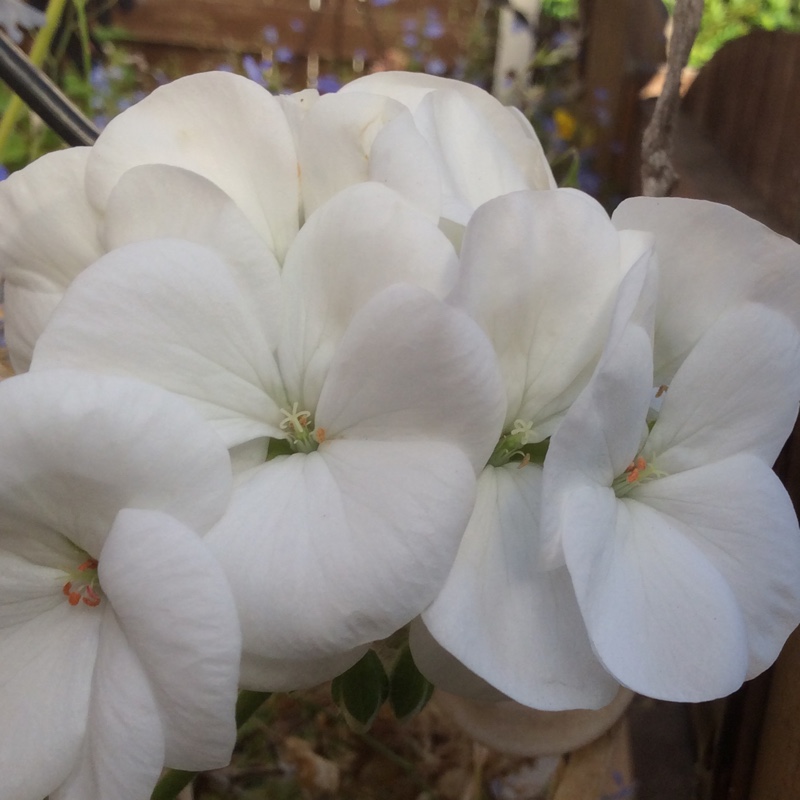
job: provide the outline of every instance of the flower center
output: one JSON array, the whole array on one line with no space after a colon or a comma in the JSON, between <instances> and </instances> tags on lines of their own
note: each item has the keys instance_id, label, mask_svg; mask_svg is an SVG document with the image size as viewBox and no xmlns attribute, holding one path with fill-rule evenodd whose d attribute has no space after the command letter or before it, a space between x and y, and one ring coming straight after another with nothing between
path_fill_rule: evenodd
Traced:
<instances>
[{"instance_id":1,"label":"flower center","mask_svg":"<svg viewBox=\"0 0 800 800\"><path fill-rule=\"evenodd\" d=\"M298 403L294 401L291 410L281 408L280 410L285 416L279 427L287 433L287 440L291 448L295 452L309 453L317 449L325 440L326 436L323 428L314 428L313 418L310 412L303 410L298 410Z\"/></svg>"},{"instance_id":2,"label":"flower center","mask_svg":"<svg viewBox=\"0 0 800 800\"><path fill-rule=\"evenodd\" d=\"M637 456L626 469L624 473L611 483L617 497L623 497L638 485L666 475L663 471L657 469L652 463L648 463L643 457Z\"/></svg>"},{"instance_id":3,"label":"flower center","mask_svg":"<svg viewBox=\"0 0 800 800\"><path fill-rule=\"evenodd\" d=\"M502 434L488 462L490 466L500 467L515 459L520 460L520 467L527 465L532 459L538 463L542 463L550 441L537 441L539 436L532 423L518 419L509 433Z\"/></svg>"},{"instance_id":4,"label":"flower center","mask_svg":"<svg viewBox=\"0 0 800 800\"><path fill-rule=\"evenodd\" d=\"M90 607L95 607L99 605L102 599L102 593L97 574L98 563L96 559L89 558L68 574L70 578L64 585L62 590L71 606L77 606L81 602Z\"/></svg>"}]
</instances>

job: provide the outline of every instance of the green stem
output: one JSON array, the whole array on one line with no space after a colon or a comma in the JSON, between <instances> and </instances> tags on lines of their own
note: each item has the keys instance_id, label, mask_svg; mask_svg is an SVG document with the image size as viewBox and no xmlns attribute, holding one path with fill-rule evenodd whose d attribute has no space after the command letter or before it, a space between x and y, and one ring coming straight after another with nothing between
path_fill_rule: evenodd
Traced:
<instances>
[{"instance_id":1,"label":"green stem","mask_svg":"<svg viewBox=\"0 0 800 800\"><path fill-rule=\"evenodd\" d=\"M176 770L167 770L161 778L152 793L151 800L173 800L194 778L199 773L190 771ZM239 693L236 706L236 722L237 730L242 727L270 696L270 692L259 692L244 690Z\"/></svg>"},{"instance_id":2,"label":"green stem","mask_svg":"<svg viewBox=\"0 0 800 800\"><path fill-rule=\"evenodd\" d=\"M32 45L29 57L34 65L41 68L48 54L52 40L63 14L67 0L50 0L47 7L45 24L37 34ZM13 131L19 117L24 108L24 104L18 96L14 94L0 120L0 159L5 151L8 140Z\"/></svg>"}]
</instances>

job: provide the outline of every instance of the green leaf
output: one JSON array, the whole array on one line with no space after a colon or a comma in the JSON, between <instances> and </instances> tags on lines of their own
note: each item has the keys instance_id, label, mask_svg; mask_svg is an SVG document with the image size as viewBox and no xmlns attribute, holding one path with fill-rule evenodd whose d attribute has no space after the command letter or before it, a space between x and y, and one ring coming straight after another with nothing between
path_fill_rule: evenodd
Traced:
<instances>
[{"instance_id":1,"label":"green leaf","mask_svg":"<svg viewBox=\"0 0 800 800\"><path fill-rule=\"evenodd\" d=\"M400 652L391 672L389 694L389 703L397 719L403 721L419 713L429 700L433 692L433 686L419 671L413 659L410 648L406 644Z\"/></svg>"},{"instance_id":2,"label":"green leaf","mask_svg":"<svg viewBox=\"0 0 800 800\"><path fill-rule=\"evenodd\" d=\"M332 681L331 690L332 698L343 713L349 726L357 732L365 732L370 728L379 710L389 693L389 680L378 656L371 649L352 667Z\"/></svg>"}]
</instances>

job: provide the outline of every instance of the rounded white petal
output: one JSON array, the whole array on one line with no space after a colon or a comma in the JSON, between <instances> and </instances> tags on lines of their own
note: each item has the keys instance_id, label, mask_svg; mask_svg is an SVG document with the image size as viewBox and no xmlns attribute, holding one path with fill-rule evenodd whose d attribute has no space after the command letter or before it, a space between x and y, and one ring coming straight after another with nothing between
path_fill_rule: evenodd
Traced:
<instances>
[{"instance_id":1,"label":"rounded white petal","mask_svg":"<svg viewBox=\"0 0 800 800\"><path fill-rule=\"evenodd\" d=\"M62 370L51 370L16 376L0 384L0 488L0 546L45 566L76 567L80 553L64 543L62 535L96 558L120 507L161 509L203 532L220 517L230 494L231 476L227 453L220 439L184 402L164 391L133 380Z\"/></svg>"},{"instance_id":2,"label":"rounded white petal","mask_svg":"<svg viewBox=\"0 0 800 800\"><path fill-rule=\"evenodd\" d=\"M653 698L683 702L697 702L725 696L739 687L747 675L748 645L745 621L732 590L720 571L693 542L688 527L643 503L630 499L618 500L610 488L586 486L571 492L563 504L563 547L579 603L595 652L609 672L623 685Z\"/></svg>"},{"instance_id":3,"label":"rounded white petal","mask_svg":"<svg viewBox=\"0 0 800 800\"><path fill-rule=\"evenodd\" d=\"M228 265L209 249L185 241L169 239L132 243L107 254L74 282L37 346L33 369L46 369L64 365L138 377L186 397L214 425L229 446L266 436L283 436L278 426L282 418L279 408L284 404L280 378L260 321L254 314L252 303L242 295L241 283L235 280Z\"/></svg>"},{"instance_id":4,"label":"rounded white petal","mask_svg":"<svg viewBox=\"0 0 800 800\"><path fill-rule=\"evenodd\" d=\"M317 407L315 422L331 437L385 441L444 441L457 445L468 455L477 474L482 469L496 444L505 409L502 385L491 345L475 323L464 314L444 304L423 289L400 284L384 290L357 313L335 355Z\"/></svg>"},{"instance_id":5,"label":"rounded white petal","mask_svg":"<svg viewBox=\"0 0 800 800\"><path fill-rule=\"evenodd\" d=\"M84 188L85 171L90 148L77 147L47 154L0 182L0 219L4 220L0 237L0 270L8 283L44 291L63 290L75 276L103 252L96 232L100 217L89 205Z\"/></svg>"},{"instance_id":6,"label":"rounded white petal","mask_svg":"<svg viewBox=\"0 0 800 800\"><path fill-rule=\"evenodd\" d=\"M586 483L609 487L617 476L621 475L638 452L646 430L646 417L652 395L652 333L657 277L652 259L644 256L631 269L621 283L612 319L611 329L599 363L589 383L572 405L551 440L545 461L541 531L543 565L549 569L562 565L561 539L566 533L564 515L571 489Z\"/></svg>"},{"instance_id":7,"label":"rounded white petal","mask_svg":"<svg viewBox=\"0 0 800 800\"><path fill-rule=\"evenodd\" d=\"M325 442L317 452L280 457L253 471L248 481L236 489L229 511L206 539L221 562L232 585L242 623L245 653L266 659L294 661L323 659L388 636L414 617L435 598L451 565L474 498L474 473L460 449L440 443L337 441Z\"/></svg>"},{"instance_id":8,"label":"rounded white petal","mask_svg":"<svg viewBox=\"0 0 800 800\"><path fill-rule=\"evenodd\" d=\"M260 319L268 342L276 346L281 313L279 265L275 256L231 198L208 179L184 169L158 164L135 167L127 171L114 188L108 202L103 229L103 240L108 251L125 244L150 239L173 238L187 240L214 250L231 268L231 273L239 285L244 298L252 303L252 315Z\"/></svg>"},{"instance_id":9,"label":"rounded white petal","mask_svg":"<svg viewBox=\"0 0 800 800\"><path fill-rule=\"evenodd\" d=\"M362 658L369 648L364 645L343 653L316 659L302 659L298 660L273 658L244 651L242 657L240 685L243 689L261 691L292 691L317 686L342 674Z\"/></svg>"},{"instance_id":10,"label":"rounded white petal","mask_svg":"<svg viewBox=\"0 0 800 800\"><path fill-rule=\"evenodd\" d=\"M526 179L526 188L539 189L554 189L556 185L541 145L530 123L518 110L505 107L489 93L467 82L418 73L398 72L381 72L362 77L345 85L338 94L353 91L374 93L396 99L415 112L428 94L432 92L444 91L456 93L486 122L493 135L509 153Z\"/></svg>"},{"instance_id":11,"label":"rounded white petal","mask_svg":"<svg viewBox=\"0 0 800 800\"><path fill-rule=\"evenodd\" d=\"M92 692L85 735L73 770L58 790L51 793L50 800L99 800L104 797L119 800L140 800L149 796L154 788L163 767L165 749L162 719L149 680L111 610L103 615L97 659L92 680Z\"/></svg>"},{"instance_id":12,"label":"rounded white petal","mask_svg":"<svg viewBox=\"0 0 800 800\"><path fill-rule=\"evenodd\" d=\"M572 708L599 708L610 703L619 687L594 656L567 568L544 571L537 568L541 468L532 464L521 469L517 463L498 469L487 467L479 478L477 500L454 565L439 596L421 616L432 636L464 665L507 696L527 706L550 711Z\"/></svg>"},{"instance_id":13,"label":"rounded white petal","mask_svg":"<svg viewBox=\"0 0 800 800\"><path fill-rule=\"evenodd\" d=\"M86 607L71 608L62 594L59 602L50 609L16 625L6 626L9 616L0 622L0 699L4 723L0 729L0 774L3 778L0 793L5 800L30 800L48 795L65 780L79 756L87 724L92 678L97 652L99 624L102 615ZM1 588L3 605L7 599L5 591Z\"/></svg>"},{"instance_id":14,"label":"rounded white petal","mask_svg":"<svg viewBox=\"0 0 800 800\"><path fill-rule=\"evenodd\" d=\"M330 94L319 98L308 111L299 127L298 150L302 172L301 181L304 213L307 217L341 190L348 186L369 180L369 157L373 142L380 131L389 121L404 111L403 105L388 98L364 94Z\"/></svg>"},{"instance_id":15,"label":"rounded white petal","mask_svg":"<svg viewBox=\"0 0 800 800\"><path fill-rule=\"evenodd\" d=\"M84 175L89 148L74 148L45 155L0 183L0 219L3 223L0 233L0 273L5 279L5 329L12 365L17 373L28 370L34 345L71 280L103 252L97 231L99 217L89 204L84 189Z\"/></svg>"},{"instance_id":16,"label":"rounded white petal","mask_svg":"<svg viewBox=\"0 0 800 800\"><path fill-rule=\"evenodd\" d=\"M563 413L589 378L601 352L610 319L615 292L630 263L622 263L620 238L601 206L582 192L563 190L512 193L484 204L470 220L461 250L462 272L456 293L457 301L478 321L492 341L499 358L509 399L506 427L520 417L534 424L541 440L552 434L553 416Z\"/></svg>"},{"instance_id":17,"label":"rounded white petal","mask_svg":"<svg viewBox=\"0 0 800 800\"><path fill-rule=\"evenodd\" d=\"M241 639L234 600L221 568L197 533L161 511L121 510L99 556L98 578L121 628L152 689L165 738L165 763L172 768L195 770L218 768L227 764L237 735L234 717L241 646Z\"/></svg>"},{"instance_id":18,"label":"rounded white petal","mask_svg":"<svg viewBox=\"0 0 800 800\"><path fill-rule=\"evenodd\" d=\"M63 297L62 290L46 291L30 289L7 282L4 286L4 328L10 362L16 374L20 374L29 370L35 346L42 332L45 328L55 309Z\"/></svg>"},{"instance_id":19,"label":"rounded white petal","mask_svg":"<svg viewBox=\"0 0 800 800\"><path fill-rule=\"evenodd\" d=\"M282 374L289 398L308 410L315 407L334 352L356 312L378 292L394 283L403 282L418 285L443 298L452 287L458 270L458 260L452 245L424 213L410 205L398 194L378 184L364 183L343 190L311 216L298 235L286 259L283 274L286 307L279 357Z\"/></svg>"},{"instance_id":20,"label":"rounded white petal","mask_svg":"<svg viewBox=\"0 0 800 800\"><path fill-rule=\"evenodd\" d=\"M752 455L737 455L729 459L644 484L633 491L630 496L650 506L684 527L685 533L724 577L732 590L745 620L749 650L748 678L756 676L774 662L788 636L800 623L800 532L795 511L786 491L770 468Z\"/></svg>"},{"instance_id":21,"label":"rounded white petal","mask_svg":"<svg viewBox=\"0 0 800 800\"><path fill-rule=\"evenodd\" d=\"M496 136L489 123L458 91L435 91L425 96L414 113L416 125L436 154L442 183L442 217L465 225L474 211L486 201L510 192L532 188L519 165L508 150Z\"/></svg>"},{"instance_id":22,"label":"rounded white petal","mask_svg":"<svg viewBox=\"0 0 800 800\"><path fill-rule=\"evenodd\" d=\"M410 624L408 642L415 664L419 670L437 689L477 701L493 702L508 699L503 693L467 668L463 663L442 647L429 631L421 617L416 619Z\"/></svg>"},{"instance_id":23,"label":"rounded white petal","mask_svg":"<svg viewBox=\"0 0 800 800\"><path fill-rule=\"evenodd\" d=\"M627 228L650 231L654 234L661 273L655 344L656 379L658 383L669 383L680 364L697 341L724 310L747 301L761 302L785 312L800 326L800 275L797 266L800 261L800 245L775 233L762 224L727 206L706 201L678 198L635 197L624 201L613 214L613 222L620 229Z\"/></svg>"},{"instance_id":24,"label":"rounded white petal","mask_svg":"<svg viewBox=\"0 0 800 800\"><path fill-rule=\"evenodd\" d=\"M409 111L405 110L386 124L376 136L369 154L369 179L392 188L425 213L437 223L441 213L442 188L439 168L435 153L418 130Z\"/></svg>"},{"instance_id":25,"label":"rounded white petal","mask_svg":"<svg viewBox=\"0 0 800 800\"><path fill-rule=\"evenodd\" d=\"M104 208L116 183L127 169L140 164L167 164L185 168L208 178L230 196L281 260L299 225L299 181L293 137L280 103L263 88L243 77L223 72L209 72L189 76L160 87L147 97L112 120L93 147L87 168L87 192L92 203L98 209Z\"/></svg>"},{"instance_id":26,"label":"rounded white petal","mask_svg":"<svg viewBox=\"0 0 800 800\"><path fill-rule=\"evenodd\" d=\"M800 400L800 332L784 315L759 304L747 303L722 314L697 343L683 362L665 394L659 415L643 451L645 459L655 461L659 469L671 474L743 452L759 455L769 466L774 462L794 425Z\"/></svg>"}]
</instances>

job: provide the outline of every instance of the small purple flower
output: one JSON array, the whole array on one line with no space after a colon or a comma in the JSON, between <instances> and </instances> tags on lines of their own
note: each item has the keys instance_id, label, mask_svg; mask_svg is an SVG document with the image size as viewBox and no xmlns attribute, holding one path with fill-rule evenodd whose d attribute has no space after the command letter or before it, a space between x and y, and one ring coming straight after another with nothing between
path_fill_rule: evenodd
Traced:
<instances>
[{"instance_id":1,"label":"small purple flower","mask_svg":"<svg viewBox=\"0 0 800 800\"><path fill-rule=\"evenodd\" d=\"M293 52L291 48L286 46L281 46L275 49L275 60L279 63L288 63L292 61L294 56Z\"/></svg>"},{"instance_id":2,"label":"small purple flower","mask_svg":"<svg viewBox=\"0 0 800 800\"><path fill-rule=\"evenodd\" d=\"M425 72L429 74L441 76L445 74L447 70L447 65L442 59L437 57L438 58L433 58L427 61L425 65Z\"/></svg>"},{"instance_id":3,"label":"small purple flower","mask_svg":"<svg viewBox=\"0 0 800 800\"><path fill-rule=\"evenodd\" d=\"M262 34L264 41L269 45L273 46L277 43L279 39L279 35L276 27L272 25L268 25L263 29Z\"/></svg>"},{"instance_id":4,"label":"small purple flower","mask_svg":"<svg viewBox=\"0 0 800 800\"><path fill-rule=\"evenodd\" d=\"M323 74L318 77L317 88L320 94L333 93L339 90L342 85L341 81L333 74Z\"/></svg>"},{"instance_id":5,"label":"small purple flower","mask_svg":"<svg viewBox=\"0 0 800 800\"><path fill-rule=\"evenodd\" d=\"M9 172L8 170L4 165L0 164L0 181L4 180L9 176Z\"/></svg>"},{"instance_id":6,"label":"small purple flower","mask_svg":"<svg viewBox=\"0 0 800 800\"><path fill-rule=\"evenodd\" d=\"M289 26L292 31L296 33L302 33L305 29L305 25L303 21L299 18L294 18L290 21Z\"/></svg>"},{"instance_id":7,"label":"small purple flower","mask_svg":"<svg viewBox=\"0 0 800 800\"><path fill-rule=\"evenodd\" d=\"M445 27L439 18L431 17L426 23L423 29L423 35L425 38L433 40L441 38L445 33Z\"/></svg>"},{"instance_id":8,"label":"small purple flower","mask_svg":"<svg viewBox=\"0 0 800 800\"><path fill-rule=\"evenodd\" d=\"M217 71L232 73L235 71L232 65L228 63L223 63L218 65L215 69Z\"/></svg>"},{"instance_id":9,"label":"small purple flower","mask_svg":"<svg viewBox=\"0 0 800 800\"><path fill-rule=\"evenodd\" d=\"M376 7L384 7L392 4L396 2L396 0L371 0L371 4Z\"/></svg>"},{"instance_id":10,"label":"small purple flower","mask_svg":"<svg viewBox=\"0 0 800 800\"><path fill-rule=\"evenodd\" d=\"M595 100L599 103L606 103L609 99L609 90L603 87L598 87L593 90L593 96Z\"/></svg>"},{"instance_id":11,"label":"small purple flower","mask_svg":"<svg viewBox=\"0 0 800 800\"><path fill-rule=\"evenodd\" d=\"M580 166L578 173L578 187L583 191L595 197L599 194L602 187L602 178L595 172L584 166Z\"/></svg>"},{"instance_id":12,"label":"small purple flower","mask_svg":"<svg viewBox=\"0 0 800 800\"><path fill-rule=\"evenodd\" d=\"M253 56L248 54L242 58L242 66L247 77L251 80L263 86L266 86L266 82L264 76L263 71Z\"/></svg>"},{"instance_id":13,"label":"small purple flower","mask_svg":"<svg viewBox=\"0 0 800 800\"><path fill-rule=\"evenodd\" d=\"M415 48L419 43L419 37L414 33L409 32L403 35L402 39L404 46L410 49Z\"/></svg>"}]
</instances>

